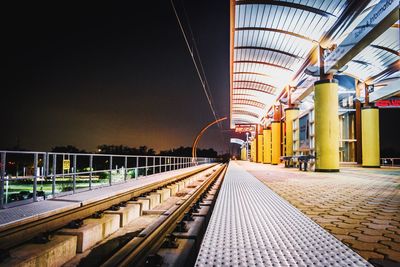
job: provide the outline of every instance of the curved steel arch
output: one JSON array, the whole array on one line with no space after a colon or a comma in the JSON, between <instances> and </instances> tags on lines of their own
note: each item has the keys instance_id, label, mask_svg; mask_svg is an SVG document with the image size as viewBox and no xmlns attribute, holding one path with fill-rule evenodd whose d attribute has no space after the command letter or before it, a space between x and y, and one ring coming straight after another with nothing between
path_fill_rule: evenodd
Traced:
<instances>
[{"instance_id":1,"label":"curved steel arch","mask_svg":"<svg viewBox=\"0 0 400 267\"><path fill-rule=\"evenodd\" d=\"M254 81L244 80L233 80L234 84L236 82L246 82L255 84L264 85L270 87L274 89L278 89L276 87L270 84L265 83L261 82Z\"/></svg>"},{"instance_id":2,"label":"curved steel arch","mask_svg":"<svg viewBox=\"0 0 400 267\"><path fill-rule=\"evenodd\" d=\"M236 112L236 114L241 115L246 115L257 118L258 120L259 116L259 115L253 112L248 111L241 109L235 109L231 110L233 111L233 116Z\"/></svg>"},{"instance_id":3,"label":"curved steel arch","mask_svg":"<svg viewBox=\"0 0 400 267\"><path fill-rule=\"evenodd\" d=\"M306 36L302 35L292 32L274 28L255 27L239 27L234 29L236 30L234 31L246 31L250 30L259 31L267 31L280 33L289 35L305 40L312 42L316 41L318 40L315 40Z\"/></svg>"},{"instance_id":4,"label":"curved steel arch","mask_svg":"<svg viewBox=\"0 0 400 267\"><path fill-rule=\"evenodd\" d=\"M274 93L267 91L259 89L248 87L234 87L231 89L236 90L242 90L255 91L264 93L272 95L276 95Z\"/></svg>"},{"instance_id":5,"label":"curved steel arch","mask_svg":"<svg viewBox=\"0 0 400 267\"><path fill-rule=\"evenodd\" d=\"M390 53L400 56L400 52L389 48L387 47L376 45L371 44L370 46L376 49L383 50Z\"/></svg>"},{"instance_id":6,"label":"curved steel arch","mask_svg":"<svg viewBox=\"0 0 400 267\"><path fill-rule=\"evenodd\" d=\"M240 63L255 64L259 64L266 65L287 70L292 72L294 71L290 69L282 66L280 65L275 64L262 61L245 60L235 60L237 61L233 61L233 63Z\"/></svg>"},{"instance_id":7,"label":"curved steel arch","mask_svg":"<svg viewBox=\"0 0 400 267\"><path fill-rule=\"evenodd\" d=\"M271 77L273 76L264 73L256 72L245 72L239 71L237 72L233 72L233 74L242 74L257 75L267 77Z\"/></svg>"},{"instance_id":8,"label":"curved steel arch","mask_svg":"<svg viewBox=\"0 0 400 267\"><path fill-rule=\"evenodd\" d=\"M319 9L309 6L296 3L282 1L274 0L238 0L240 1L236 1L236 5L257 4L262 4L280 6L293 8L302 10L317 14L326 17L336 17L335 15L323 10Z\"/></svg>"},{"instance_id":9,"label":"curved steel arch","mask_svg":"<svg viewBox=\"0 0 400 267\"><path fill-rule=\"evenodd\" d=\"M233 102L237 104L240 104L254 106L254 107L262 109L265 108L265 104L261 102L254 100L250 99L238 98L233 98Z\"/></svg>"},{"instance_id":10,"label":"curved steel arch","mask_svg":"<svg viewBox=\"0 0 400 267\"><path fill-rule=\"evenodd\" d=\"M291 53L276 49L264 47L252 46L238 46L233 48L236 50L247 49L258 50L269 51L278 53L283 54L288 56L293 57L297 59L302 58L298 56Z\"/></svg>"}]
</instances>

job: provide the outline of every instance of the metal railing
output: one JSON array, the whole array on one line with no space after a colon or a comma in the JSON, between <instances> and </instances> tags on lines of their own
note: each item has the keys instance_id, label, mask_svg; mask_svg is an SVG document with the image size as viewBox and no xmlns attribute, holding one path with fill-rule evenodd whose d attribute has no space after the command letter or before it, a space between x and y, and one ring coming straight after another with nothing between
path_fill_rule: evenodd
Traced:
<instances>
[{"instance_id":1,"label":"metal railing","mask_svg":"<svg viewBox=\"0 0 400 267\"><path fill-rule=\"evenodd\" d=\"M400 158L381 158L380 161L380 165L383 166L400 167Z\"/></svg>"},{"instance_id":2,"label":"metal railing","mask_svg":"<svg viewBox=\"0 0 400 267\"><path fill-rule=\"evenodd\" d=\"M212 162L215 159L205 158L197 158L194 161L192 157L122 155L100 154L68 153L45 152L25 151L0 151L0 173L1 177L0 184L0 208L28 202L35 202L39 200L53 198L56 196L64 195L93 189L93 188L113 185L153 174L175 170Z\"/></svg>"}]
</instances>

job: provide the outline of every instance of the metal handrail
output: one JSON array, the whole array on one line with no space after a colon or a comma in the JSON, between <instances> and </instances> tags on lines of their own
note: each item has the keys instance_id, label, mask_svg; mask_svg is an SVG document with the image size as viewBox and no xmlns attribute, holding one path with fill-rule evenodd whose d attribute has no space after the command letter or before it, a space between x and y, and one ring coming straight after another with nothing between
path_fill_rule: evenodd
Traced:
<instances>
[{"instance_id":1,"label":"metal handrail","mask_svg":"<svg viewBox=\"0 0 400 267\"><path fill-rule=\"evenodd\" d=\"M79 176L89 176L89 178L87 190L92 190L93 182L93 175L101 173L107 173L109 187L114 183L126 182L128 179L128 172L134 170L134 180L152 174L176 170L201 164L214 162L214 159L208 158L198 158L195 163L192 157L163 156L149 155L125 155L103 154L51 152L31 151L16 151L0 150L1 161L0 162L0 208L4 208L8 201L8 195L9 182L25 180L33 180L32 185L32 197L33 201L38 201L38 195L37 191L38 181L52 181L51 192L48 197L54 197L58 194L56 188L57 178L64 177L68 178L68 182L72 182L72 188L69 192L75 193L77 177L79 181ZM27 164L22 165L30 166L29 170L33 170L33 174L25 175L25 166L23 169L23 176L18 176L19 170L15 169L15 176L9 174L7 167L7 161L8 155L31 155L32 157ZM85 166L82 171L78 171L78 160L81 164L85 159ZM106 159L106 162L93 162L99 158ZM64 168L63 163L68 159L68 168ZM93 169L97 166L101 165L102 169ZM119 179L115 178L117 170ZM108 163L108 168L103 167ZM60 160L62 164L59 166ZM122 162L120 166L117 165ZM144 171L143 175L140 173Z\"/></svg>"},{"instance_id":2,"label":"metal handrail","mask_svg":"<svg viewBox=\"0 0 400 267\"><path fill-rule=\"evenodd\" d=\"M383 166L390 166L395 167L400 166L400 158L393 157L391 158L380 158L380 165ZM397 164L394 163L397 161ZM389 162L389 163L387 162L388 160Z\"/></svg>"}]
</instances>

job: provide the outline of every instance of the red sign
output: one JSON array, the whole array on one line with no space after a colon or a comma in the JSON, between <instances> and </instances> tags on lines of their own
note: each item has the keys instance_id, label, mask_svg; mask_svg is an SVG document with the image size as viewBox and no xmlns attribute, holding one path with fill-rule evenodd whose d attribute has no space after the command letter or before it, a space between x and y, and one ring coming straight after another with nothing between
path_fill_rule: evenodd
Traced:
<instances>
[{"instance_id":1,"label":"red sign","mask_svg":"<svg viewBox=\"0 0 400 267\"><path fill-rule=\"evenodd\" d=\"M242 125L235 125L235 132L238 133L251 132L255 132L256 130L256 129L255 125L244 125L240 124Z\"/></svg>"},{"instance_id":2,"label":"red sign","mask_svg":"<svg viewBox=\"0 0 400 267\"><path fill-rule=\"evenodd\" d=\"M383 100L379 100L375 102L375 105L378 107L384 107L382 108L389 107L400 107L400 98L388 98L390 99Z\"/></svg>"}]
</instances>

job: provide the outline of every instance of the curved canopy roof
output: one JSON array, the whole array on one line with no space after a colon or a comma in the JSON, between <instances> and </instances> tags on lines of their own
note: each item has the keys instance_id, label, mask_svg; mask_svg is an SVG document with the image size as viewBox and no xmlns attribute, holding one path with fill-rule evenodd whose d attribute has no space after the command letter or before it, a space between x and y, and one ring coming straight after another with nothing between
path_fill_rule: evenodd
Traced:
<instances>
[{"instance_id":1,"label":"curved canopy roof","mask_svg":"<svg viewBox=\"0 0 400 267\"><path fill-rule=\"evenodd\" d=\"M303 71L309 64L313 64L313 56L319 44L329 38L329 42L334 38L338 39L345 35L344 30L351 28L351 22L355 22L361 18L377 1L357 1L329 0L319 1L297 0L231 0L231 126L240 123L260 123L267 111L276 101L285 86L297 81L300 77L304 75ZM346 73L360 79L365 80L379 74L397 61L399 53L398 35L392 33L396 30L393 26L358 55L349 63Z\"/></svg>"}]
</instances>

